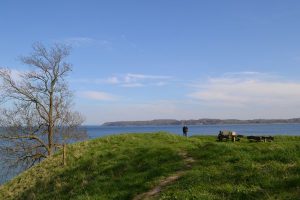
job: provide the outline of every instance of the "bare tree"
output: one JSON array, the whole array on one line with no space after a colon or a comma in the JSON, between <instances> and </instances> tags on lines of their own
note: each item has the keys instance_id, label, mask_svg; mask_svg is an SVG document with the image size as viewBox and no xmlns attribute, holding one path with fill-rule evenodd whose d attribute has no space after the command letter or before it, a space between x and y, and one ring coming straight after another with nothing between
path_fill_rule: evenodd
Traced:
<instances>
[{"instance_id":1,"label":"bare tree","mask_svg":"<svg viewBox=\"0 0 300 200\"><path fill-rule=\"evenodd\" d=\"M71 70L71 65L64 61L70 52L70 48L62 44L57 44L48 48L39 43L33 44L33 53L29 56L21 58L21 62L30 66L30 70L20 74L16 77L12 74L11 70L4 68L0 68L0 79L2 80L1 91L1 95L2 107L0 115L0 125L2 128L0 135L0 150L11 163L16 166L30 167L44 158L52 155L57 148L68 142L86 138L87 136L86 132L79 127L83 122L83 117L77 112L71 112L72 95L65 79Z\"/></svg>"}]
</instances>

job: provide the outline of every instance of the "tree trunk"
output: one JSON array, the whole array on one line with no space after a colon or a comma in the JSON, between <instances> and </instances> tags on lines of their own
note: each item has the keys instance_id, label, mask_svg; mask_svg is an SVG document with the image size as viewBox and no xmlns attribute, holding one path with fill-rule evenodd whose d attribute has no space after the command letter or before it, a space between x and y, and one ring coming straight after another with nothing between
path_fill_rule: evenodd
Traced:
<instances>
[{"instance_id":1,"label":"tree trunk","mask_svg":"<svg viewBox=\"0 0 300 200\"><path fill-rule=\"evenodd\" d=\"M65 142L63 145L63 165L66 166L66 152L67 154L66 150L67 151Z\"/></svg>"},{"instance_id":2,"label":"tree trunk","mask_svg":"<svg viewBox=\"0 0 300 200\"><path fill-rule=\"evenodd\" d=\"M49 146L48 156L51 156L53 151L52 152L53 140L53 93L51 92L50 91L49 107L48 120L49 118L48 134L48 148Z\"/></svg>"}]
</instances>

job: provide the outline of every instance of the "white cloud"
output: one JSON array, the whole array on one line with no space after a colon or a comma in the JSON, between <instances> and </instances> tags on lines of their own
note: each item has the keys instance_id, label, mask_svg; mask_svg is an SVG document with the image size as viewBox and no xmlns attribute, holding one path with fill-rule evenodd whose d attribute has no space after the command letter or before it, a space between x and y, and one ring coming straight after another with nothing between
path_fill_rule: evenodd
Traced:
<instances>
[{"instance_id":1,"label":"white cloud","mask_svg":"<svg viewBox=\"0 0 300 200\"><path fill-rule=\"evenodd\" d=\"M263 76L259 73L244 73L242 77L236 77L237 74L233 74L236 76L214 78L210 78L208 82L197 85L194 85L195 91L187 95L192 98L199 100L203 102L207 102L217 104L225 104L235 106L247 106L260 105L295 106L300 104L300 82L294 82L284 81L279 79L269 78L272 76Z\"/></svg>"},{"instance_id":2,"label":"white cloud","mask_svg":"<svg viewBox=\"0 0 300 200\"><path fill-rule=\"evenodd\" d=\"M107 78L89 79L85 78L77 79L71 79L70 81L74 83L93 84L109 84L118 86L123 87L133 88L135 87L156 86L164 86L173 78L170 76L152 75L140 74L126 73L128 74L119 75L115 75Z\"/></svg>"},{"instance_id":3,"label":"white cloud","mask_svg":"<svg viewBox=\"0 0 300 200\"><path fill-rule=\"evenodd\" d=\"M168 76L154 75L137 74L136 74L129 73L124 77L135 80L142 79L169 79L172 77Z\"/></svg>"},{"instance_id":4,"label":"white cloud","mask_svg":"<svg viewBox=\"0 0 300 200\"><path fill-rule=\"evenodd\" d=\"M173 77L168 76L156 75L136 74L132 73L128 73L126 74L117 76L113 76L106 79L105 80L106 83L111 84L118 85L122 87L135 87L154 86L163 86L167 84L166 82L170 80Z\"/></svg>"},{"instance_id":5,"label":"white cloud","mask_svg":"<svg viewBox=\"0 0 300 200\"><path fill-rule=\"evenodd\" d=\"M113 101L117 99L117 97L111 94L105 92L97 91L83 91L85 92L80 92L79 95L85 98L94 100L107 101Z\"/></svg>"},{"instance_id":6,"label":"white cloud","mask_svg":"<svg viewBox=\"0 0 300 200\"><path fill-rule=\"evenodd\" d=\"M104 106L96 107L93 105L80 105L80 110L87 115L87 120L90 124L109 121L128 120L172 119L188 119L211 118L218 118L225 119L231 118L244 119L267 118L288 118L299 117L300 109L300 82L294 81L288 81L281 77L270 74L259 73L255 72L241 72L237 73L228 73L219 77L212 77L200 83L190 85L191 92L187 94L187 98L178 98L174 97L171 90L168 99L162 100L159 94L156 95L157 98L147 101L136 98L113 102L103 103ZM129 83L125 83L125 74L124 76L116 76L117 79L111 79L119 86L126 84L129 87L139 87L139 84L164 84L165 80L168 84L168 79L164 80L146 81L137 81L130 79L126 79ZM144 78L148 76L130 75L131 78ZM103 113L99 116L97 110Z\"/></svg>"}]
</instances>

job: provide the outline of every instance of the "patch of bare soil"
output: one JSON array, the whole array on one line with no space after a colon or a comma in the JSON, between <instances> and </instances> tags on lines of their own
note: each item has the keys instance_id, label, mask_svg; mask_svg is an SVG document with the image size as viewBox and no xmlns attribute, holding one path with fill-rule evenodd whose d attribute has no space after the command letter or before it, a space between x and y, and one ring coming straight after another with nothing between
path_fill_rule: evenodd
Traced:
<instances>
[{"instance_id":1,"label":"patch of bare soil","mask_svg":"<svg viewBox=\"0 0 300 200\"><path fill-rule=\"evenodd\" d=\"M150 190L144 193L138 195L133 198L133 200L146 200L159 194L163 188L164 186L169 185L174 182L182 176L184 175L185 171L177 171L177 172L164 179L159 182L159 184ZM186 152L180 152L180 154L179 155L183 157L185 164L186 167L189 168L191 167L193 162L195 162L195 160L191 157L188 156Z\"/></svg>"}]
</instances>

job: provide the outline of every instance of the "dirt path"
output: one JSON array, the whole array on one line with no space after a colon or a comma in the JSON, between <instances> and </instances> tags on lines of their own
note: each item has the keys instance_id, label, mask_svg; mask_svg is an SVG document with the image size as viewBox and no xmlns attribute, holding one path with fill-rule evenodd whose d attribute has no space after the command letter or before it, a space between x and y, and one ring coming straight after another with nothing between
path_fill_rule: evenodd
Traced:
<instances>
[{"instance_id":1,"label":"dirt path","mask_svg":"<svg viewBox=\"0 0 300 200\"><path fill-rule=\"evenodd\" d=\"M163 187L172 183L181 177L186 172L184 171L177 171L177 172L164 179L159 182L159 184L147 192L140 194L133 198L133 200L146 200L160 193ZM185 165L188 168L190 168L193 162L195 162L195 160L191 157L188 156L186 152L181 152L179 155L183 157Z\"/></svg>"}]
</instances>

